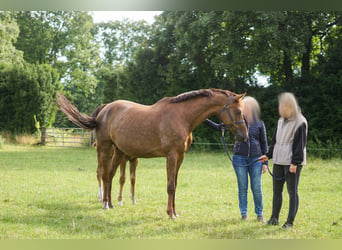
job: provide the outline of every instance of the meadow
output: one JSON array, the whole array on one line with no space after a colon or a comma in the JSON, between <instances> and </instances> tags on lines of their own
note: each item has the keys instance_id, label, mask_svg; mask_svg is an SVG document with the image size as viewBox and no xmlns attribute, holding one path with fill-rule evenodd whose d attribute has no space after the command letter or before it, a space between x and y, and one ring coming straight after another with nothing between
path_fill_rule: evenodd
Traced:
<instances>
[{"instance_id":1,"label":"meadow","mask_svg":"<svg viewBox=\"0 0 342 250\"><path fill-rule=\"evenodd\" d=\"M325 160L309 158L307 166L303 169L299 185L300 205L294 228L286 230L280 228L286 219L288 208L288 196L285 187L283 206L278 227L257 223L251 191L249 189L248 222L241 222L239 214L236 177L232 167L223 152L199 152L191 151L187 154L180 170L176 198L176 209L179 216L175 221L169 220L166 211L167 198L165 158L140 159L137 171L136 196L137 204L133 206L129 197L130 182L128 178L124 190L123 207L116 205L114 209L105 212L97 198L96 165L97 167L96 153L94 149L48 148L33 146L4 145L0 152L0 239L342 239L342 159ZM263 187L264 212L265 220L270 217L272 206L272 177L266 172L262 177ZM116 200L119 187L118 172L113 181L113 192L112 197Z\"/></svg>"}]
</instances>

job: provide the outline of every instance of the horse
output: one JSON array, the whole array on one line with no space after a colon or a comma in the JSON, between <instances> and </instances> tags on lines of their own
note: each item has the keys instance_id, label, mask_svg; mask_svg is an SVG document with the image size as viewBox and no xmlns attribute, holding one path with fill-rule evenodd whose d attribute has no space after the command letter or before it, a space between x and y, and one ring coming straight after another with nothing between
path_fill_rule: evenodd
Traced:
<instances>
[{"instance_id":1,"label":"horse","mask_svg":"<svg viewBox=\"0 0 342 250\"><path fill-rule=\"evenodd\" d=\"M62 112L77 126L87 129L96 129L96 135L98 163L102 171L102 180L104 189L103 196L103 209L113 208L111 197L112 180L121 161L125 157L129 160L141 158L166 157L168 203L166 211L170 219L174 219L178 216L175 209L175 197L178 175L185 153L189 148L192 142L192 131L210 116L217 115L222 122L228 127L238 141L246 140L248 136L248 131L243 119L241 101L245 94L237 94L227 90L213 89L201 89L183 93L173 97L165 97L152 105L144 105L124 100L117 100L104 106L97 113L96 118L80 113L76 107L71 104L69 100L59 93L57 95L57 102Z\"/></svg>"}]
</instances>

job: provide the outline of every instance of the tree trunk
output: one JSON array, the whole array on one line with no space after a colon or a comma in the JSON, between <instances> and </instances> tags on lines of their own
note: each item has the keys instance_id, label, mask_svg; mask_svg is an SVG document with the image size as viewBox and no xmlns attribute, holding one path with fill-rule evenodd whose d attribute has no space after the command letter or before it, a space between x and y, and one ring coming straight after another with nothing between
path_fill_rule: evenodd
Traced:
<instances>
[{"instance_id":1,"label":"tree trunk","mask_svg":"<svg viewBox=\"0 0 342 250\"><path fill-rule=\"evenodd\" d=\"M302 61L301 72L302 76L308 74L310 71L310 56L312 48L312 39L313 35L312 26L312 21L309 17L306 24L308 29L306 39L304 42L305 51L302 56Z\"/></svg>"},{"instance_id":2,"label":"tree trunk","mask_svg":"<svg viewBox=\"0 0 342 250\"><path fill-rule=\"evenodd\" d=\"M284 52L283 69L285 76L285 81L288 82L292 81L293 77L292 64L290 57L286 51L287 50L282 51Z\"/></svg>"}]
</instances>

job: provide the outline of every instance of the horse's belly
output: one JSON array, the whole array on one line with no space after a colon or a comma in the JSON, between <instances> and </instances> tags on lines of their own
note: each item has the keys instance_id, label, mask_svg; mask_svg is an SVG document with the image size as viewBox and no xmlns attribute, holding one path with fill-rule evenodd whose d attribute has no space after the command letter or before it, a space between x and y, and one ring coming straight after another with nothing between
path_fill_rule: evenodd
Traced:
<instances>
[{"instance_id":1,"label":"horse's belly","mask_svg":"<svg viewBox=\"0 0 342 250\"><path fill-rule=\"evenodd\" d=\"M189 135L185 133L181 134L177 131L171 129L162 131L156 126L148 125L150 126L142 126L143 122L139 123L130 123L130 125L125 126L121 124L119 126L112 130L111 138L114 143L122 152L131 157L144 158L161 157L165 157L171 151L175 150L180 152L183 151L183 152L187 150L191 143L191 133L189 138Z\"/></svg>"},{"instance_id":2,"label":"horse's belly","mask_svg":"<svg viewBox=\"0 0 342 250\"><path fill-rule=\"evenodd\" d=\"M130 157L145 158L160 157L165 156L165 154L159 139L157 138L153 138L153 136L144 136L140 135L127 137L117 136L113 140L114 144L123 152Z\"/></svg>"},{"instance_id":3,"label":"horse's belly","mask_svg":"<svg viewBox=\"0 0 342 250\"><path fill-rule=\"evenodd\" d=\"M146 147L141 147L134 145L127 145L124 143L122 144L118 143L117 146L122 152L131 157L138 158L146 158L161 157L165 156L165 154L159 147L157 148L145 146Z\"/></svg>"}]
</instances>

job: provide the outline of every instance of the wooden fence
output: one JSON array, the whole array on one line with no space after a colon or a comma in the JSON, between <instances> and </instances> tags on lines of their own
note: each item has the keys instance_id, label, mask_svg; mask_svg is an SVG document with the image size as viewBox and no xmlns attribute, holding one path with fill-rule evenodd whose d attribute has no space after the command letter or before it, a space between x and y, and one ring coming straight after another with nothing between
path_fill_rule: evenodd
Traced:
<instances>
[{"instance_id":1,"label":"wooden fence","mask_svg":"<svg viewBox=\"0 0 342 250\"><path fill-rule=\"evenodd\" d=\"M88 130L80 128L41 128L41 144L45 146L56 147L91 147L94 140L93 133Z\"/></svg>"}]
</instances>

